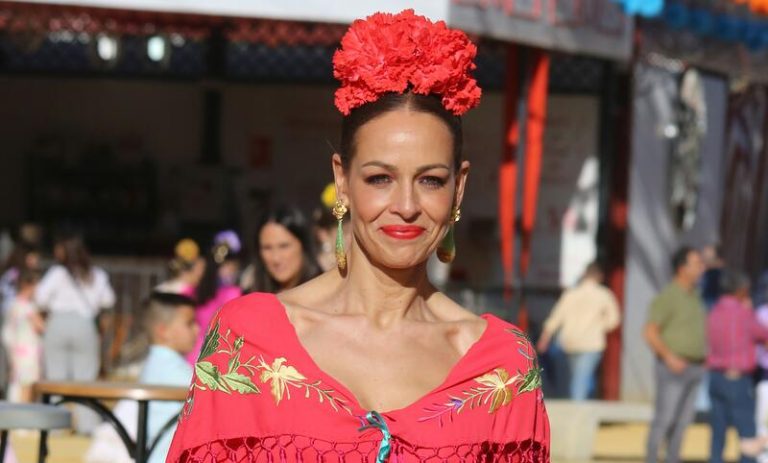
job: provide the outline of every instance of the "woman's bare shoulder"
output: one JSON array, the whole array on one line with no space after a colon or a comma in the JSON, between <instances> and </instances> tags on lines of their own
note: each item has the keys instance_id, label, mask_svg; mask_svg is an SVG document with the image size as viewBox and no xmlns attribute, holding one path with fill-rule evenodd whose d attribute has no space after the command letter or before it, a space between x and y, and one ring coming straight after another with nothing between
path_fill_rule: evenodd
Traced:
<instances>
[{"instance_id":1,"label":"woman's bare shoulder","mask_svg":"<svg viewBox=\"0 0 768 463\"><path fill-rule=\"evenodd\" d=\"M334 292L335 285L332 278L327 274L321 274L321 275L301 285L277 294L278 298L284 306L290 320L295 324L316 322L330 315L329 311L323 309L327 306L327 302Z\"/></svg>"},{"instance_id":2,"label":"woman's bare shoulder","mask_svg":"<svg viewBox=\"0 0 768 463\"><path fill-rule=\"evenodd\" d=\"M483 336L488 325L487 320L456 302L443 293L437 292L430 296L428 302L432 308L434 315L442 322L447 323L452 327L451 332L456 346L461 352L465 352L476 342Z\"/></svg>"}]
</instances>

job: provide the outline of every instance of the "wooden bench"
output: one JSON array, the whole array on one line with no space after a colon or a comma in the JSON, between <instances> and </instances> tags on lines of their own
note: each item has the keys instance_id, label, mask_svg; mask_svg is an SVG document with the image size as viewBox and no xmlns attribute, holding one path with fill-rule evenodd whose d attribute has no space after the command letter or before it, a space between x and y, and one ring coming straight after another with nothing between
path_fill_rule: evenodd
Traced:
<instances>
[{"instance_id":1,"label":"wooden bench","mask_svg":"<svg viewBox=\"0 0 768 463\"><path fill-rule=\"evenodd\" d=\"M605 401L592 401L546 400L546 406L551 426L552 458L561 461L591 461L595 440L599 426L604 423L629 423L636 422L649 423L652 418L653 409L651 404L640 403Z\"/></svg>"},{"instance_id":2,"label":"wooden bench","mask_svg":"<svg viewBox=\"0 0 768 463\"><path fill-rule=\"evenodd\" d=\"M174 401L183 402L186 398L189 389L182 387L174 387L128 383L102 382L58 382L48 381L36 383L34 387L36 393L41 399L43 403L50 403L53 396L58 396L57 404L67 402L81 404L92 409L113 426L125 445L129 453L137 463L145 463L154 448L164 432L172 427L176 420L175 416L163 427L152 443L147 443L147 429L148 407L150 401ZM105 400L132 400L137 402L138 408L137 436L135 441L131 439L125 428L109 409L101 402ZM47 454L47 431L42 431L39 451L41 463Z\"/></svg>"}]
</instances>

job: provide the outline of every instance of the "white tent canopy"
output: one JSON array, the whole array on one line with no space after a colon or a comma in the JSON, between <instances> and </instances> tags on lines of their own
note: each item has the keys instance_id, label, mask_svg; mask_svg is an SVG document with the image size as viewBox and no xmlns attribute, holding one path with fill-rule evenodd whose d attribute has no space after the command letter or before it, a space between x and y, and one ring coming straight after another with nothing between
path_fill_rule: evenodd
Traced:
<instances>
[{"instance_id":1,"label":"white tent canopy","mask_svg":"<svg viewBox=\"0 0 768 463\"><path fill-rule=\"evenodd\" d=\"M38 3L135 10L225 16L246 17L339 23L348 23L358 18L364 17L376 11L397 12L407 8L414 8L418 13L435 20L448 20L449 0L389 0L385 2L375 2L358 0L185 0L32 0L26 3Z\"/></svg>"},{"instance_id":2,"label":"white tent canopy","mask_svg":"<svg viewBox=\"0 0 768 463\"><path fill-rule=\"evenodd\" d=\"M502 40L572 53L583 54L627 62L631 55L633 25L632 19L623 14L618 6L610 0L593 0L590 8L582 8L579 0L528 0L491 2L483 0L392 0L377 2L360 0L114 0L28 0L24 3L36 3L163 12L335 23L349 23L355 19L365 17L377 11L398 12L409 7L433 20L444 20L450 25L480 35Z\"/></svg>"}]
</instances>

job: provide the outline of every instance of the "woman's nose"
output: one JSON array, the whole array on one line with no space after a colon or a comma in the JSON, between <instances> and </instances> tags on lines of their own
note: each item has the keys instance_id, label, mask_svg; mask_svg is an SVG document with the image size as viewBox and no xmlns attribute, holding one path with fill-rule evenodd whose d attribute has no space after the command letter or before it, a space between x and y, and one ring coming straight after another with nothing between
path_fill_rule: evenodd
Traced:
<instances>
[{"instance_id":1,"label":"woman's nose","mask_svg":"<svg viewBox=\"0 0 768 463\"><path fill-rule=\"evenodd\" d=\"M392 212L402 217L406 221L412 220L419 214L420 210L417 194L412 185L406 185L400 187L396 190L392 205Z\"/></svg>"}]
</instances>

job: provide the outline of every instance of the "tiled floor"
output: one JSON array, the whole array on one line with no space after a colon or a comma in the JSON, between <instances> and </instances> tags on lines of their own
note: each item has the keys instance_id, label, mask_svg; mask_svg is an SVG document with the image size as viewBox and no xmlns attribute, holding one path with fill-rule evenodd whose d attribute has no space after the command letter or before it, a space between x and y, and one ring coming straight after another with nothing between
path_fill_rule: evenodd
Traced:
<instances>
[{"instance_id":1,"label":"tiled floor","mask_svg":"<svg viewBox=\"0 0 768 463\"><path fill-rule=\"evenodd\" d=\"M595 443L595 463L635 463L642 462L647 426L641 425L615 425L601 427ZM50 443L51 453L47 463L80 463L88 445L88 438L63 434L51 436ZM706 425L698 424L690 428L685 440L683 454L686 461L705 462L708 456L709 431ZM17 434L12 435L12 444L18 458L18 463L36 463L38 437L33 433ZM737 446L736 435L730 434L725 455L732 461L735 461Z\"/></svg>"}]
</instances>

